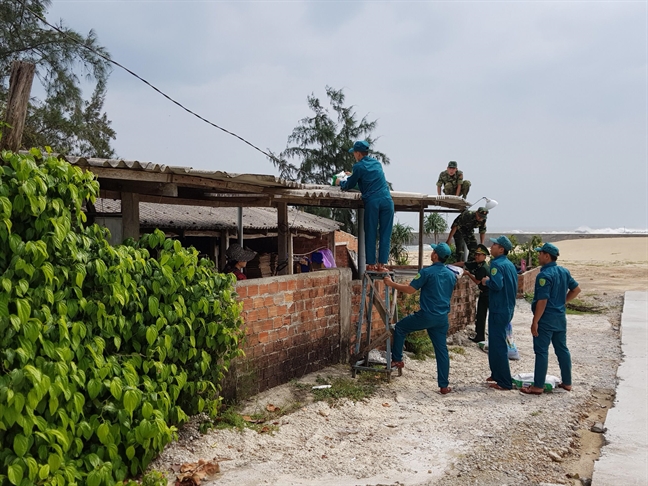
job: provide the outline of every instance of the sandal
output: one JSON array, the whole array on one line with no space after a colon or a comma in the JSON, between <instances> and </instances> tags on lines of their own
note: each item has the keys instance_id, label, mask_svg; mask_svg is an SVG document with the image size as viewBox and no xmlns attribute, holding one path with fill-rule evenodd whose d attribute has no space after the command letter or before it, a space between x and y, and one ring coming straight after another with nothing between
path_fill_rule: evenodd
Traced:
<instances>
[{"instance_id":1,"label":"sandal","mask_svg":"<svg viewBox=\"0 0 648 486\"><path fill-rule=\"evenodd\" d=\"M440 394L444 395L449 393L453 390L452 389L451 387L444 387L440 388Z\"/></svg>"},{"instance_id":2,"label":"sandal","mask_svg":"<svg viewBox=\"0 0 648 486\"><path fill-rule=\"evenodd\" d=\"M393 368L400 369L404 368L404 362L402 361L392 361L390 367Z\"/></svg>"},{"instance_id":3,"label":"sandal","mask_svg":"<svg viewBox=\"0 0 648 486\"><path fill-rule=\"evenodd\" d=\"M520 390L519 391L525 394L538 395L539 395L543 394L544 390L545 389L534 387L536 386L528 386L530 387L526 387L520 388Z\"/></svg>"},{"instance_id":4,"label":"sandal","mask_svg":"<svg viewBox=\"0 0 648 486\"><path fill-rule=\"evenodd\" d=\"M490 383L489 386L491 388L502 391L510 391L510 389L504 388L499 385L496 383Z\"/></svg>"},{"instance_id":5,"label":"sandal","mask_svg":"<svg viewBox=\"0 0 648 486\"><path fill-rule=\"evenodd\" d=\"M495 382L495 380L491 377L493 376L490 376L484 381L489 382Z\"/></svg>"},{"instance_id":6,"label":"sandal","mask_svg":"<svg viewBox=\"0 0 648 486\"><path fill-rule=\"evenodd\" d=\"M558 386L558 387L563 389L567 391L571 391L572 389L572 385L565 385L562 383L561 382Z\"/></svg>"}]
</instances>

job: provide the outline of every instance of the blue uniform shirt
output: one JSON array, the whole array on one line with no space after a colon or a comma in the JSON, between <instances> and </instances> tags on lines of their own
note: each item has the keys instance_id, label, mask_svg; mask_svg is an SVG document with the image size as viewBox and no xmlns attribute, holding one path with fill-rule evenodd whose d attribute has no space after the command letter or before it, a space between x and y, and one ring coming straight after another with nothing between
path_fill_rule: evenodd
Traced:
<instances>
[{"instance_id":1,"label":"blue uniform shirt","mask_svg":"<svg viewBox=\"0 0 648 486\"><path fill-rule=\"evenodd\" d=\"M547 300L546 307L539 322L545 326L550 326L555 328L555 330L561 330L565 328L566 322L565 312L566 296L569 291L578 287L578 282L575 281L568 270L557 265L555 261L542 266L540 273L536 276L534 295L532 306L532 310L534 313L538 300Z\"/></svg>"},{"instance_id":2,"label":"blue uniform shirt","mask_svg":"<svg viewBox=\"0 0 648 486\"><path fill-rule=\"evenodd\" d=\"M455 274L451 271L441 262L437 262L430 266L423 268L410 283L410 286L417 290L421 289L420 298L420 307L422 311L431 316L447 315L450 310L450 302L455 285L457 280Z\"/></svg>"},{"instance_id":3,"label":"blue uniform shirt","mask_svg":"<svg viewBox=\"0 0 648 486\"><path fill-rule=\"evenodd\" d=\"M365 156L353 166L352 173L346 180L340 183L341 189L345 191L355 187L357 184L362 194L362 199L366 200L384 198L391 198L390 192L385 177L381 163L373 157Z\"/></svg>"},{"instance_id":4,"label":"blue uniform shirt","mask_svg":"<svg viewBox=\"0 0 648 486\"><path fill-rule=\"evenodd\" d=\"M512 319L514 312L518 286L518 280L516 268L508 259L505 255L501 255L491 260L490 265L490 272L489 279L486 284L490 290L489 305L489 312L493 314L508 314L508 320Z\"/></svg>"}]
</instances>

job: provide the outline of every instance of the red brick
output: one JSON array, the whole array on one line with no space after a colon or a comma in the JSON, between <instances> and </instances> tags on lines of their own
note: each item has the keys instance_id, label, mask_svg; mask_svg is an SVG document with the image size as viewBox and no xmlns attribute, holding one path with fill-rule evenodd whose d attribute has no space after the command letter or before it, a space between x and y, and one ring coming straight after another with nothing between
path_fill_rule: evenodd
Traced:
<instances>
[{"instance_id":1,"label":"red brick","mask_svg":"<svg viewBox=\"0 0 648 486\"><path fill-rule=\"evenodd\" d=\"M258 309L257 314L258 312L258 318L259 320L263 320L268 318L268 309L265 307L261 307L263 308Z\"/></svg>"},{"instance_id":2,"label":"red brick","mask_svg":"<svg viewBox=\"0 0 648 486\"><path fill-rule=\"evenodd\" d=\"M258 334L258 338L260 343L265 343L269 341L269 334L267 331L263 331Z\"/></svg>"},{"instance_id":3,"label":"red brick","mask_svg":"<svg viewBox=\"0 0 648 486\"><path fill-rule=\"evenodd\" d=\"M279 290L279 286L277 282L271 282L268 286L268 292L266 293L272 294L276 294L278 291Z\"/></svg>"},{"instance_id":4,"label":"red brick","mask_svg":"<svg viewBox=\"0 0 648 486\"><path fill-rule=\"evenodd\" d=\"M258 285L254 284L255 285L248 285L247 288L247 295L248 297L252 297L258 295L259 289L258 290Z\"/></svg>"}]
</instances>

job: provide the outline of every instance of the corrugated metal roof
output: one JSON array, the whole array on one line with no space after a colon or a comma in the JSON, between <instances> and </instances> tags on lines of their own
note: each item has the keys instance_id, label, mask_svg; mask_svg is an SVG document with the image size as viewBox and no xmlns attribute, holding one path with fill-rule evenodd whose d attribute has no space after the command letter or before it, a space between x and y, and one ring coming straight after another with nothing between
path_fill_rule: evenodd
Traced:
<instances>
[{"instance_id":1,"label":"corrugated metal roof","mask_svg":"<svg viewBox=\"0 0 648 486\"><path fill-rule=\"evenodd\" d=\"M322 206L341 207L358 206L361 199L360 193L356 191L343 191L337 186L306 184L285 180L273 175L265 174L240 174L217 171L198 170L188 167L170 166L147 162L75 157L69 156L63 158L72 164L92 170L93 168L122 170L144 172L151 174L166 174L170 177L163 182L177 182L182 185L181 177L172 176L188 176L213 181L214 191L225 183L240 184L243 190L232 189L239 193L263 193L265 189L276 201L280 201L282 196L290 199L290 203L308 205L314 202ZM456 196L441 196L399 191L391 191L395 207L416 209L421 206L433 206L461 210L471 205L466 200ZM99 173L98 178L111 179L116 176L111 171L112 175ZM120 174L119 180L129 179ZM203 187L205 191L209 192L209 187ZM225 198L225 194L220 195Z\"/></svg>"},{"instance_id":2,"label":"corrugated metal roof","mask_svg":"<svg viewBox=\"0 0 648 486\"><path fill-rule=\"evenodd\" d=\"M210 230L215 231L227 229L236 229L238 225L238 208L213 208L201 206L183 206L140 202L140 225L144 228L151 228L155 227L188 230ZM288 208L288 217L290 227L296 230L314 233L329 233L339 229L340 224L335 221L304 212L294 208ZM272 208L245 207L243 211L243 220L244 230L277 230L277 210ZM95 202L95 208L98 213L121 213L121 201L101 198Z\"/></svg>"}]
</instances>

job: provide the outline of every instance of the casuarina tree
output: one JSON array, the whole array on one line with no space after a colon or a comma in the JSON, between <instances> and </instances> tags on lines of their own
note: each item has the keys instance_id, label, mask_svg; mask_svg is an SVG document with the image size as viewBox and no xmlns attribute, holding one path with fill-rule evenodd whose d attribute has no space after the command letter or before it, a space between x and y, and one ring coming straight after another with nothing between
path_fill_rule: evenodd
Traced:
<instances>
[{"instance_id":1,"label":"casuarina tree","mask_svg":"<svg viewBox=\"0 0 648 486\"><path fill-rule=\"evenodd\" d=\"M313 94L307 97L308 106L313 114L300 120L298 125L289 136L286 149L279 154L272 154L271 160L278 169L282 178L303 183L322 184L330 184L332 175L344 171L350 171L355 161L352 155L348 153L355 140L367 140L372 146L371 155L387 166L389 159L384 153L372 149L375 139L372 134L377 125L376 121L369 121L366 116L359 120L352 106L345 106L345 96L342 89L337 90L327 85L326 92L329 107L327 107ZM312 207L307 211L341 222L345 231L356 234L356 222L351 211L346 209L316 208Z\"/></svg>"},{"instance_id":2,"label":"casuarina tree","mask_svg":"<svg viewBox=\"0 0 648 486\"><path fill-rule=\"evenodd\" d=\"M99 157L113 157L114 152L109 143L115 138L115 133L103 109L107 81L110 71L110 64L98 54L109 56L108 52L98 42L96 35L92 29L86 36L67 27L60 20L56 25L60 32L47 26L38 19L37 15L44 18L51 3L49 0L7 0L0 3L0 111L4 111L9 85L9 78L12 60L21 60L35 64L37 77L44 91L44 99L31 97L23 138L23 147L40 147L49 146L59 153ZM94 83L92 96L83 98L81 81Z\"/></svg>"}]
</instances>

